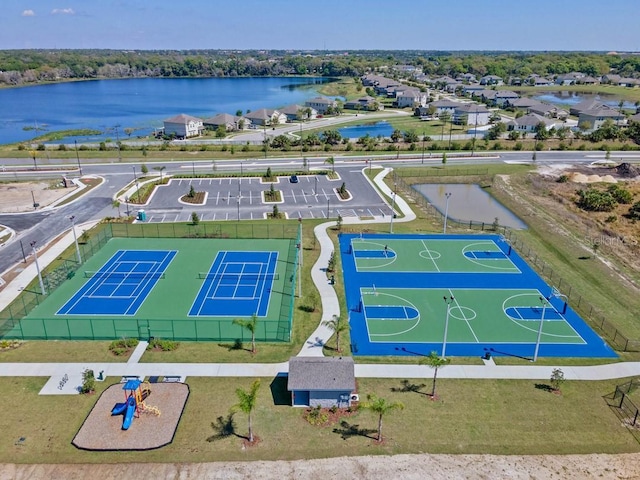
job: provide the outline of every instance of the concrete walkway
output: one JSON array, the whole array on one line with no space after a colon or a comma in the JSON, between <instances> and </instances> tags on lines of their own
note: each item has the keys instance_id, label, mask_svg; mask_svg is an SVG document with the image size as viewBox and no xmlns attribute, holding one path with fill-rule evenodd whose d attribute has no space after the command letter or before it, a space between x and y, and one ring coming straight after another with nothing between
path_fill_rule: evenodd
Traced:
<instances>
[{"instance_id":1,"label":"concrete walkway","mask_svg":"<svg viewBox=\"0 0 640 480\"><path fill-rule=\"evenodd\" d=\"M210 364L192 363L138 363L146 348L148 342L141 342L126 363L102 363L98 362L66 363L0 363L0 376L29 377L51 377L40 393L47 394L76 394L84 369L91 369L97 374L102 371L103 377L148 376L203 377L272 377L288 372L288 362L269 364L239 363ZM605 365L585 366L496 365L491 361L482 365L450 365L437 371L439 378L477 379L512 379L549 380L553 368L561 368L567 380L602 380L640 376L640 362L613 363ZM325 269L334 246L327 232L336 222L326 222L313 229L322 250L312 269L312 278L320 293L323 311L321 323L305 343L298 355L303 356L323 356L323 347L334 332L321 324L340 314L340 305L335 289L330 284ZM433 370L426 366L406 364L356 364L355 369L356 378L432 378ZM35 265L31 264L0 292L0 309L5 308L36 275ZM70 231L55 243L42 250L38 256L41 269L53 261L69 246L73 244L73 235ZM393 219L394 223L409 222L417 217L402 197L396 196L395 205L404 217ZM392 169L383 169L374 179L378 188L391 198L393 193L382 181ZM364 221L354 218L346 218L343 224L391 223L391 219L387 216ZM97 221L77 227L85 229L91 228Z\"/></svg>"}]
</instances>

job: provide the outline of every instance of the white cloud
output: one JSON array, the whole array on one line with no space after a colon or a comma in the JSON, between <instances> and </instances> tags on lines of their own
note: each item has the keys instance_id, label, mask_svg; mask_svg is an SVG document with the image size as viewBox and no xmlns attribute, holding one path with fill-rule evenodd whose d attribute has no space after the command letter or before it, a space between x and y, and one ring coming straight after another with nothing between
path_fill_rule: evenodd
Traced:
<instances>
[{"instance_id":1,"label":"white cloud","mask_svg":"<svg viewBox=\"0 0 640 480\"><path fill-rule=\"evenodd\" d=\"M73 9L71 8L67 8L61 9L55 8L57 9L53 9L51 13L53 15L59 14L63 14L74 15L75 13Z\"/></svg>"},{"instance_id":2,"label":"white cloud","mask_svg":"<svg viewBox=\"0 0 640 480\"><path fill-rule=\"evenodd\" d=\"M35 12L33 10L29 9L22 11L22 16L26 17L31 16L35 16Z\"/></svg>"}]
</instances>

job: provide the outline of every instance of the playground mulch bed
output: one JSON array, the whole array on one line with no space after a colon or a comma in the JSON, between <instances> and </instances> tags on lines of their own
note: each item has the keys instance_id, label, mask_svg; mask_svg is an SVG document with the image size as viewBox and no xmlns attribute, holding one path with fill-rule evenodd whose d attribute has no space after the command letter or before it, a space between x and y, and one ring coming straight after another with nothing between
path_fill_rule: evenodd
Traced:
<instances>
[{"instance_id":1,"label":"playground mulch bed","mask_svg":"<svg viewBox=\"0 0 640 480\"><path fill-rule=\"evenodd\" d=\"M125 394L122 388L122 383L111 385L103 392L71 443L78 448L86 450L112 451L127 450L147 450L159 448L171 443L174 436L189 394L189 386L183 383L163 383L151 384L151 394L144 400L147 405L157 407L162 413L158 416L152 413L141 412L139 418L134 418L129 430L122 430L123 415L111 416L111 411L114 405L125 401Z\"/></svg>"}]
</instances>

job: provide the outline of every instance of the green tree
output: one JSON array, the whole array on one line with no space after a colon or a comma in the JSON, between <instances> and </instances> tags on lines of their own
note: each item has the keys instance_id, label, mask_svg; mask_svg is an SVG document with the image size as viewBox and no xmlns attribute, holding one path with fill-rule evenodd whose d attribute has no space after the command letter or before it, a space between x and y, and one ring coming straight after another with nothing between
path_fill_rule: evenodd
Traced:
<instances>
[{"instance_id":1,"label":"green tree","mask_svg":"<svg viewBox=\"0 0 640 480\"><path fill-rule=\"evenodd\" d=\"M400 130L396 129L394 129L390 137L393 143L395 143L399 142L402 137L402 133Z\"/></svg>"},{"instance_id":2,"label":"green tree","mask_svg":"<svg viewBox=\"0 0 640 480\"><path fill-rule=\"evenodd\" d=\"M442 163L443 165L447 163L447 157L446 152L443 152L442 159Z\"/></svg>"},{"instance_id":3,"label":"green tree","mask_svg":"<svg viewBox=\"0 0 640 480\"><path fill-rule=\"evenodd\" d=\"M324 142L325 143L331 145L338 145L342 141L342 137L340 133L336 130L326 130L322 133L321 137Z\"/></svg>"},{"instance_id":4,"label":"green tree","mask_svg":"<svg viewBox=\"0 0 640 480\"><path fill-rule=\"evenodd\" d=\"M335 160L333 156L332 156L325 159L324 163L327 164L331 165L332 169L332 172L336 173L335 172Z\"/></svg>"},{"instance_id":5,"label":"green tree","mask_svg":"<svg viewBox=\"0 0 640 480\"><path fill-rule=\"evenodd\" d=\"M251 444L254 440L252 420L252 415L257 403L257 396L260 385L260 380L255 380L248 391L246 391L240 388L236 389L236 395L238 399L238 403L231 408L232 413L240 411L248 415L248 439Z\"/></svg>"},{"instance_id":6,"label":"green tree","mask_svg":"<svg viewBox=\"0 0 640 480\"><path fill-rule=\"evenodd\" d=\"M144 175L148 174L149 171L147 166L145 165L147 164L142 164L141 167L141 173Z\"/></svg>"},{"instance_id":7,"label":"green tree","mask_svg":"<svg viewBox=\"0 0 640 480\"><path fill-rule=\"evenodd\" d=\"M95 380L94 371L90 369L85 369L82 374L82 385L80 388L80 392L84 394L90 393L95 390Z\"/></svg>"},{"instance_id":8,"label":"green tree","mask_svg":"<svg viewBox=\"0 0 640 480\"><path fill-rule=\"evenodd\" d=\"M190 198L194 198L196 196L196 192L194 186L192 185L190 185L190 187L189 191L187 195Z\"/></svg>"},{"instance_id":9,"label":"green tree","mask_svg":"<svg viewBox=\"0 0 640 480\"><path fill-rule=\"evenodd\" d=\"M157 166L152 168L155 168L153 169L160 172L160 176L161 176L160 182L163 183L163 171L167 168L164 166Z\"/></svg>"},{"instance_id":10,"label":"green tree","mask_svg":"<svg viewBox=\"0 0 640 480\"><path fill-rule=\"evenodd\" d=\"M565 380L563 371L559 368L552 369L552 373L550 378L550 382L552 387L554 391L560 391L560 388L562 384Z\"/></svg>"},{"instance_id":11,"label":"green tree","mask_svg":"<svg viewBox=\"0 0 640 480\"><path fill-rule=\"evenodd\" d=\"M342 319L343 318L334 314L333 319L322 322L322 324L330 329L336 336L336 352L341 353L340 338L341 333L348 331L350 327L347 321Z\"/></svg>"},{"instance_id":12,"label":"green tree","mask_svg":"<svg viewBox=\"0 0 640 480\"><path fill-rule=\"evenodd\" d=\"M117 208L118 210L118 218L122 217L121 216L121 212L120 208L121 206L121 202L118 200L116 199L112 201L112 208Z\"/></svg>"},{"instance_id":13,"label":"green tree","mask_svg":"<svg viewBox=\"0 0 640 480\"><path fill-rule=\"evenodd\" d=\"M200 218L198 214L194 211L191 215L191 221L194 226L196 226L199 224L200 220Z\"/></svg>"},{"instance_id":14,"label":"green tree","mask_svg":"<svg viewBox=\"0 0 640 480\"><path fill-rule=\"evenodd\" d=\"M424 364L434 369L434 373L432 387L432 391L430 395L432 398L436 398L436 385L438 369L442 368L450 363L450 359L439 356L437 352L432 351L428 356L421 360L420 364Z\"/></svg>"},{"instance_id":15,"label":"green tree","mask_svg":"<svg viewBox=\"0 0 640 480\"><path fill-rule=\"evenodd\" d=\"M374 394L367 394L367 401L360 404L360 407L371 411L378 416L377 440L382 442L382 424L383 416L394 410L400 410L404 409L404 405L399 402L390 402L383 398L378 397Z\"/></svg>"},{"instance_id":16,"label":"green tree","mask_svg":"<svg viewBox=\"0 0 640 480\"><path fill-rule=\"evenodd\" d=\"M243 328L248 330L251 334L251 346L252 344L251 353L254 354L257 352L256 348L256 344L255 337L259 319L258 318L257 314L254 313L250 319L242 319L238 318L233 320L233 324L237 325Z\"/></svg>"}]
</instances>

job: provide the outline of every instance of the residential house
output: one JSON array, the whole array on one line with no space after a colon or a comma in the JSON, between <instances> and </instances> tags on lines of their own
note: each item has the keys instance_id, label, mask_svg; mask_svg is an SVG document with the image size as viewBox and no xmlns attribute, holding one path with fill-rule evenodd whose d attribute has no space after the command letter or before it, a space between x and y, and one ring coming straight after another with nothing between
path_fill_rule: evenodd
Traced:
<instances>
[{"instance_id":1,"label":"residential house","mask_svg":"<svg viewBox=\"0 0 640 480\"><path fill-rule=\"evenodd\" d=\"M591 76L587 76L580 78L577 82L578 84L587 85L594 85L599 83L598 79L595 78Z\"/></svg>"},{"instance_id":2,"label":"residential house","mask_svg":"<svg viewBox=\"0 0 640 480\"><path fill-rule=\"evenodd\" d=\"M468 103L462 103L456 107L452 118L453 122L459 125L486 125L489 123L490 113L484 104Z\"/></svg>"},{"instance_id":3,"label":"residential house","mask_svg":"<svg viewBox=\"0 0 640 480\"><path fill-rule=\"evenodd\" d=\"M318 407L329 408L335 406L341 408L345 408L350 406L355 397L354 393L356 389L353 357L292 357L289 361L288 383L286 388L292 393L292 406L307 407Z\"/></svg>"},{"instance_id":4,"label":"residential house","mask_svg":"<svg viewBox=\"0 0 640 480\"><path fill-rule=\"evenodd\" d=\"M527 97L520 97L513 99L509 99L505 101L503 107L505 108L509 108L525 110L540 103L540 102L534 99Z\"/></svg>"},{"instance_id":5,"label":"residential house","mask_svg":"<svg viewBox=\"0 0 640 480\"><path fill-rule=\"evenodd\" d=\"M277 110L267 109L261 109L256 111L245 114L245 118L249 119L253 125L265 126L269 126L279 124L283 124L287 122L287 116L281 113Z\"/></svg>"},{"instance_id":6,"label":"residential house","mask_svg":"<svg viewBox=\"0 0 640 480\"><path fill-rule=\"evenodd\" d=\"M569 111L570 115L575 116L579 116L580 112L590 110L594 110L602 108L606 108L606 105L600 101L595 99L587 99L575 105L571 106Z\"/></svg>"},{"instance_id":7,"label":"residential house","mask_svg":"<svg viewBox=\"0 0 640 480\"><path fill-rule=\"evenodd\" d=\"M622 77L618 82L618 85L621 86L633 88L640 86L640 79Z\"/></svg>"},{"instance_id":8,"label":"residential house","mask_svg":"<svg viewBox=\"0 0 640 480\"><path fill-rule=\"evenodd\" d=\"M427 94L417 89L413 88L411 89L406 89L398 92L394 103L397 108L403 108L407 107L414 108L418 106L425 106L427 102Z\"/></svg>"},{"instance_id":9,"label":"residential house","mask_svg":"<svg viewBox=\"0 0 640 480\"><path fill-rule=\"evenodd\" d=\"M510 100L514 100L521 97L518 94L512 91L504 90L499 90L498 92L497 90L493 99L493 103L498 106L501 107Z\"/></svg>"},{"instance_id":10,"label":"residential house","mask_svg":"<svg viewBox=\"0 0 640 480\"><path fill-rule=\"evenodd\" d=\"M501 77L494 75L485 75L487 76L483 76L480 80L480 84L483 85L497 85L495 86L503 85L504 83L503 79Z\"/></svg>"},{"instance_id":11,"label":"residential house","mask_svg":"<svg viewBox=\"0 0 640 480\"><path fill-rule=\"evenodd\" d=\"M548 118L535 114L531 113L515 119L507 123L507 127L509 131L514 130L525 133L530 133L534 132L539 124L543 123L548 130L555 126L556 122Z\"/></svg>"},{"instance_id":12,"label":"residential house","mask_svg":"<svg viewBox=\"0 0 640 480\"><path fill-rule=\"evenodd\" d=\"M184 114L180 114L165 120L164 121L164 134L167 136L173 136L179 139L184 139L201 135L204 129L204 127L202 119Z\"/></svg>"},{"instance_id":13,"label":"residential house","mask_svg":"<svg viewBox=\"0 0 640 480\"><path fill-rule=\"evenodd\" d=\"M537 87L550 85L554 82L544 77L535 76L537 77L533 78L530 84Z\"/></svg>"},{"instance_id":14,"label":"residential house","mask_svg":"<svg viewBox=\"0 0 640 480\"><path fill-rule=\"evenodd\" d=\"M384 108L374 97L369 96L365 96L359 98L355 100L349 101L344 104L344 109L362 111L372 111Z\"/></svg>"},{"instance_id":15,"label":"residential house","mask_svg":"<svg viewBox=\"0 0 640 480\"><path fill-rule=\"evenodd\" d=\"M604 83L616 85L618 84L621 78L621 76L617 74L606 74L601 77L601 82Z\"/></svg>"},{"instance_id":16,"label":"residential house","mask_svg":"<svg viewBox=\"0 0 640 480\"><path fill-rule=\"evenodd\" d=\"M305 106L310 107L316 110L318 114L322 114L322 115L326 114L329 109L333 109L337 107L337 102L328 98L322 97L315 97L305 102Z\"/></svg>"},{"instance_id":17,"label":"residential house","mask_svg":"<svg viewBox=\"0 0 640 480\"><path fill-rule=\"evenodd\" d=\"M481 91L485 89L485 87L481 86L478 84L472 84L470 85L465 85L462 87L462 91L463 95L465 95L474 96L476 93Z\"/></svg>"},{"instance_id":18,"label":"residential house","mask_svg":"<svg viewBox=\"0 0 640 480\"><path fill-rule=\"evenodd\" d=\"M601 127L606 120L610 120L617 124L620 123L626 123L626 117L617 110L606 106L605 107L581 111L578 117L578 125L589 125L591 129L595 130Z\"/></svg>"},{"instance_id":19,"label":"residential house","mask_svg":"<svg viewBox=\"0 0 640 480\"><path fill-rule=\"evenodd\" d=\"M631 121L640 123L640 112L637 113L629 117L628 120Z\"/></svg>"},{"instance_id":20,"label":"residential house","mask_svg":"<svg viewBox=\"0 0 640 480\"><path fill-rule=\"evenodd\" d=\"M213 117L203 120L204 127L213 130L217 130L220 126L224 127L226 131L235 131L250 128L251 121L241 116L237 116L225 113L221 113Z\"/></svg>"},{"instance_id":21,"label":"residential house","mask_svg":"<svg viewBox=\"0 0 640 480\"><path fill-rule=\"evenodd\" d=\"M550 118L557 118L563 120L567 118L569 114L566 110L545 102L536 102L535 104L527 108L527 112L536 114L544 116Z\"/></svg>"},{"instance_id":22,"label":"residential house","mask_svg":"<svg viewBox=\"0 0 640 480\"><path fill-rule=\"evenodd\" d=\"M427 105L435 107L435 115L439 116L445 113L452 117L455 113L455 109L462 104L459 102L455 102L446 99L438 100L430 103Z\"/></svg>"},{"instance_id":23,"label":"residential house","mask_svg":"<svg viewBox=\"0 0 640 480\"><path fill-rule=\"evenodd\" d=\"M466 73L456 76L456 80L467 83L477 83L477 79L475 75L471 73Z\"/></svg>"},{"instance_id":24,"label":"residential house","mask_svg":"<svg viewBox=\"0 0 640 480\"><path fill-rule=\"evenodd\" d=\"M316 119L318 112L313 108L295 104L278 109L279 112L287 116L287 121L290 122L301 120L305 120Z\"/></svg>"}]
</instances>

